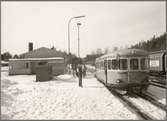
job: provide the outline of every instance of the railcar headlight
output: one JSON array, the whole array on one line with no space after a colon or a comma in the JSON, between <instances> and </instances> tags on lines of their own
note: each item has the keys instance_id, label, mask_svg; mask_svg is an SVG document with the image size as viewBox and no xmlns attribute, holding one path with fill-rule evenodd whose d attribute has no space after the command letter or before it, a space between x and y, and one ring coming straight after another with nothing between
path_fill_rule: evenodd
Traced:
<instances>
[{"instance_id":1,"label":"railcar headlight","mask_svg":"<svg viewBox=\"0 0 167 121\"><path fill-rule=\"evenodd\" d=\"M121 83L122 82L119 78L118 80L117 78L116 83Z\"/></svg>"}]
</instances>

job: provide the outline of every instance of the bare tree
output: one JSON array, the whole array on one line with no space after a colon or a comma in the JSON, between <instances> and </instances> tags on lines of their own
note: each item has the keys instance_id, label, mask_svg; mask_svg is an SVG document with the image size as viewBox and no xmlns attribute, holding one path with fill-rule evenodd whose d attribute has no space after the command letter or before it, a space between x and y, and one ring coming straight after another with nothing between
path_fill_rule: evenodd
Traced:
<instances>
[{"instance_id":1,"label":"bare tree","mask_svg":"<svg viewBox=\"0 0 167 121\"><path fill-rule=\"evenodd\" d=\"M116 47L112 47L114 48L111 50L116 51L118 50L118 47L114 46Z\"/></svg>"},{"instance_id":2,"label":"bare tree","mask_svg":"<svg viewBox=\"0 0 167 121\"><path fill-rule=\"evenodd\" d=\"M96 53L96 54L100 54L99 55L103 53L101 48L97 48Z\"/></svg>"},{"instance_id":3,"label":"bare tree","mask_svg":"<svg viewBox=\"0 0 167 121\"><path fill-rule=\"evenodd\" d=\"M109 48L105 48L104 53L105 54L109 53Z\"/></svg>"},{"instance_id":4,"label":"bare tree","mask_svg":"<svg viewBox=\"0 0 167 121\"><path fill-rule=\"evenodd\" d=\"M92 50L91 55L95 55L96 54L94 50L93 52Z\"/></svg>"}]
</instances>

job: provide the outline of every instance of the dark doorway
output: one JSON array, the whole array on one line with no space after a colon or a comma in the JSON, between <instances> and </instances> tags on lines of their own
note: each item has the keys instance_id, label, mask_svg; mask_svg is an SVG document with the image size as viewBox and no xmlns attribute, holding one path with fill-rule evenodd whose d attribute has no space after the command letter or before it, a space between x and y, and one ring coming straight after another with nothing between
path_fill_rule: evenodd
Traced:
<instances>
[{"instance_id":1,"label":"dark doorway","mask_svg":"<svg viewBox=\"0 0 167 121\"><path fill-rule=\"evenodd\" d=\"M31 62L31 74L35 74L36 72L36 63L35 62Z\"/></svg>"}]
</instances>

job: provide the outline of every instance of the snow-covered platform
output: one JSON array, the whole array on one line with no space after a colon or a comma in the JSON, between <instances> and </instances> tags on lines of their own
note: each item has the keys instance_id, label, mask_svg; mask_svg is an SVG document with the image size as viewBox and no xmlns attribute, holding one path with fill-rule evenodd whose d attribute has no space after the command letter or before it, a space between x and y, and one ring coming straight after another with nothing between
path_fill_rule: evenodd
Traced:
<instances>
[{"instance_id":1,"label":"snow-covered platform","mask_svg":"<svg viewBox=\"0 0 167 121\"><path fill-rule=\"evenodd\" d=\"M99 82L93 77L89 78L83 78L83 88L78 86L78 78L75 78L70 75L62 75L55 77L52 81L42 82L35 82L35 75L26 75L8 76L7 72L1 72L1 84L2 88L1 93L2 98L1 103L1 107L2 119L61 119L116 119L126 120L129 119L139 119L136 114L132 113L129 109L120 102L120 100L115 97Z\"/></svg>"}]
</instances>

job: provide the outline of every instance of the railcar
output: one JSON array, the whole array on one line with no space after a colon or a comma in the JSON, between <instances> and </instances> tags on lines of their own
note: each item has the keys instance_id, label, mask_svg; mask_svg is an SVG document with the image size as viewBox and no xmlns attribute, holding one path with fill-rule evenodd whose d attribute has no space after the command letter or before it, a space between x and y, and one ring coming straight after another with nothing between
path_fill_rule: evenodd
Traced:
<instances>
[{"instance_id":1,"label":"railcar","mask_svg":"<svg viewBox=\"0 0 167 121\"><path fill-rule=\"evenodd\" d=\"M166 79L167 62L167 58L166 51L155 51L157 52L153 52L149 53L149 71L150 79L158 81L158 82L166 84L165 83L167 82L165 81Z\"/></svg>"},{"instance_id":2,"label":"railcar","mask_svg":"<svg viewBox=\"0 0 167 121\"><path fill-rule=\"evenodd\" d=\"M138 49L125 49L117 51L116 51L106 55L104 55L96 59L95 65L96 67L96 71L95 76L106 85L110 87L115 88L120 90L133 91L141 91L145 88L147 87L148 83L148 52Z\"/></svg>"},{"instance_id":3,"label":"railcar","mask_svg":"<svg viewBox=\"0 0 167 121\"><path fill-rule=\"evenodd\" d=\"M166 60L167 62L166 57L166 51L159 51L155 52L149 53L149 63L150 69L149 67L150 74L155 75L166 75L167 66L166 68L167 64L166 66L167 63Z\"/></svg>"}]
</instances>

